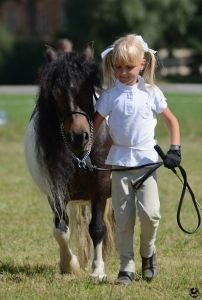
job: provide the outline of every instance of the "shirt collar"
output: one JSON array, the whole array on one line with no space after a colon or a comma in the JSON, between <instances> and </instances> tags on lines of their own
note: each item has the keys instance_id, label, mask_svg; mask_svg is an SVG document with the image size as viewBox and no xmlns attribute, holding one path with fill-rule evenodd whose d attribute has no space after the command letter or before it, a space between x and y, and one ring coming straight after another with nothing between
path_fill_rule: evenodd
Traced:
<instances>
[{"instance_id":1,"label":"shirt collar","mask_svg":"<svg viewBox=\"0 0 202 300\"><path fill-rule=\"evenodd\" d=\"M133 92L137 90L137 89L146 90L146 88L144 80L141 76L138 76L138 82L133 85L127 85L122 83L118 80L116 80L116 85L121 91L125 92L129 91Z\"/></svg>"}]
</instances>

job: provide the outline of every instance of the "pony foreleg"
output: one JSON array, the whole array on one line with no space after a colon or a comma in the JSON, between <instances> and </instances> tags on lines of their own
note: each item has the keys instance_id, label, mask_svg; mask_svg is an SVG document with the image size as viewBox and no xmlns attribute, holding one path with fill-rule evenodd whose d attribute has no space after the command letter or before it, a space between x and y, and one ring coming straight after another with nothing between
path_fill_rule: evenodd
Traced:
<instances>
[{"instance_id":1,"label":"pony foreleg","mask_svg":"<svg viewBox=\"0 0 202 300\"><path fill-rule=\"evenodd\" d=\"M59 245L60 257L60 269L62 273L78 273L80 269L80 265L77 258L72 252L69 246L69 235L70 237L69 228L66 232L54 227L53 232L55 238Z\"/></svg>"},{"instance_id":2,"label":"pony foreleg","mask_svg":"<svg viewBox=\"0 0 202 300\"><path fill-rule=\"evenodd\" d=\"M58 242L60 254L60 269L62 273L78 273L80 269L80 265L77 258L72 252L69 246L70 233L69 226L69 220L67 215L65 211L63 211L62 216L64 217L60 218L57 216L55 216L53 234L57 242Z\"/></svg>"}]
</instances>

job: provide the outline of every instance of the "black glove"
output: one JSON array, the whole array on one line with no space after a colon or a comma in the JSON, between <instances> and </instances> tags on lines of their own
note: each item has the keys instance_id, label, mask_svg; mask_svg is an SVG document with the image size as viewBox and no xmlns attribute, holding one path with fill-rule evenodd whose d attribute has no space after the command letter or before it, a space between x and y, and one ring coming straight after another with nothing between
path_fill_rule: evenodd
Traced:
<instances>
[{"instance_id":1,"label":"black glove","mask_svg":"<svg viewBox=\"0 0 202 300\"><path fill-rule=\"evenodd\" d=\"M165 157L163 163L164 161L164 166L167 168L172 169L179 166L181 161L181 155L180 146L178 150L174 150L170 149L167 153Z\"/></svg>"}]
</instances>

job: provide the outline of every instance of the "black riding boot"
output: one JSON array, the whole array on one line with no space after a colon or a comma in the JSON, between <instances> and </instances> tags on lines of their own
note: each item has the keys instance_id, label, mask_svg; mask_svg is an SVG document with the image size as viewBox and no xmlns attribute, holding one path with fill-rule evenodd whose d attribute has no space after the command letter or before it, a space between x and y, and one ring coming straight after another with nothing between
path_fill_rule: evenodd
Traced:
<instances>
[{"instance_id":1,"label":"black riding boot","mask_svg":"<svg viewBox=\"0 0 202 300\"><path fill-rule=\"evenodd\" d=\"M147 280L151 280L155 277L157 276L158 272L157 267L157 263L156 254L153 254L153 256L148 258L146 258L142 257L142 275L143 279Z\"/></svg>"},{"instance_id":2,"label":"black riding boot","mask_svg":"<svg viewBox=\"0 0 202 300\"><path fill-rule=\"evenodd\" d=\"M118 275L118 277L115 283L116 284L122 284L127 285L131 284L134 279L134 273L132 272L124 271L120 271Z\"/></svg>"}]
</instances>

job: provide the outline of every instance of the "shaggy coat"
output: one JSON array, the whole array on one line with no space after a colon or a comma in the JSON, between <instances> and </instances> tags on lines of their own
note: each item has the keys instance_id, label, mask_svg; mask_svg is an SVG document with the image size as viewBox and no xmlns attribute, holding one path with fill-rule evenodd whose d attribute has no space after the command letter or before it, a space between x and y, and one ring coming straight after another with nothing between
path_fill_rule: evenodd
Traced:
<instances>
[{"instance_id":1,"label":"shaggy coat","mask_svg":"<svg viewBox=\"0 0 202 300\"><path fill-rule=\"evenodd\" d=\"M25 152L27 164L33 179L39 187L46 195L53 211L54 217L54 235L60 247L60 265L62 272L70 272L78 269L78 263L76 258L69 247L69 218L66 211L66 206L70 200L90 200L92 217L89 226L89 232L93 242L95 254L92 266L93 268L93 277L103 278L105 276L102 255L100 251L106 230L106 222L104 222L104 215L107 198L110 196L110 171L95 171L84 170L78 167L78 162L74 156L81 160L90 147L90 153L86 160L90 166L95 165L106 168L104 163L111 144L106 122L103 122L94 142L92 139L92 121L95 110L95 90L100 87L99 70L97 65L92 59L86 59L84 55L80 55L75 53L69 53L58 56L54 55L42 68L40 76L40 87L35 109L32 115L27 131L25 141ZM61 128L65 129L62 135Z\"/></svg>"}]
</instances>

